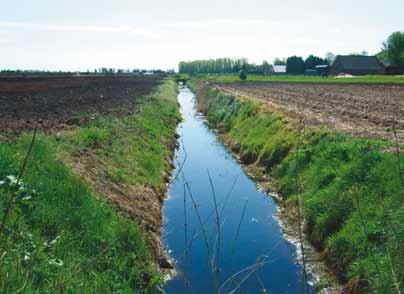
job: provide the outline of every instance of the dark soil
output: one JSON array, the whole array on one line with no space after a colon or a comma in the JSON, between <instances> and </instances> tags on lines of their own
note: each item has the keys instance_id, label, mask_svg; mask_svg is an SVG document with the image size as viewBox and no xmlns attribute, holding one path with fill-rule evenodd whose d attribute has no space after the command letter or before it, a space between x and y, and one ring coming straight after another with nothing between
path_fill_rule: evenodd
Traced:
<instances>
[{"instance_id":1,"label":"dark soil","mask_svg":"<svg viewBox=\"0 0 404 294\"><path fill-rule=\"evenodd\" d=\"M235 95L260 99L269 103L279 110L286 113L290 117L298 117L302 114L306 123L311 125L324 124L333 129L340 130L359 136L381 138L389 140L394 139L393 127L395 127L399 142L404 143L404 85L367 85L315 84L247 82L248 83L215 83L216 87L223 92Z\"/></svg>"},{"instance_id":2,"label":"dark soil","mask_svg":"<svg viewBox=\"0 0 404 294\"><path fill-rule=\"evenodd\" d=\"M69 126L81 124L91 119L94 114L104 115L116 111L129 111L136 102L135 98L150 93L153 87L163 80L160 76L141 76L83 77L66 76L68 77L0 77L0 132L10 131L19 133L23 130L32 130L39 124L40 129L47 132L60 129Z\"/></svg>"}]
</instances>

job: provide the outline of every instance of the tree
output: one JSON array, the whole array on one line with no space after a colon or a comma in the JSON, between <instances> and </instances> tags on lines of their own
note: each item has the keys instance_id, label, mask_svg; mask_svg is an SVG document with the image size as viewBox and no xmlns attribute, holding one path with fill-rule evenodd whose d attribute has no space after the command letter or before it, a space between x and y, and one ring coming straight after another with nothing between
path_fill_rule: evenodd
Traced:
<instances>
[{"instance_id":1,"label":"tree","mask_svg":"<svg viewBox=\"0 0 404 294\"><path fill-rule=\"evenodd\" d=\"M262 71L264 75L270 75L273 71L273 67L265 60L264 60L261 67L262 67Z\"/></svg>"},{"instance_id":2,"label":"tree","mask_svg":"<svg viewBox=\"0 0 404 294\"><path fill-rule=\"evenodd\" d=\"M245 79L246 81L247 77L246 70L240 70L239 74L239 78L244 81Z\"/></svg>"},{"instance_id":3,"label":"tree","mask_svg":"<svg viewBox=\"0 0 404 294\"><path fill-rule=\"evenodd\" d=\"M285 59L275 58L273 62L274 65L286 65L286 63Z\"/></svg>"},{"instance_id":4,"label":"tree","mask_svg":"<svg viewBox=\"0 0 404 294\"><path fill-rule=\"evenodd\" d=\"M286 65L286 70L288 74L303 74L304 72L305 67L304 62L302 57L294 56L287 58Z\"/></svg>"},{"instance_id":5,"label":"tree","mask_svg":"<svg viewBox=\"0 0 404 294\"><path fill-rule=\"evenodd\" d=\"M334 54L331 52L327 52L325 55L325 60L327 60L327 61L330 66L334 61L336 57L335 54Z\"/></svg>"},{"instance_id":6,"label":"tree","mask_svg":"<svg viewBox=\"0 0 404 294\"><path fill-rule=\"evenodd\" d=\"M385 52L388 60L392 65L402 67L404 66L404 32L398 32L400 31L392 33L388 38L387 41L383 43L383 49Z\"/></svg>"},{"instance_id":7,"label":"tree","mask_svg":"<svg viewBox=\"0 0 404 294\"><path fill-rule=\"evenodd\" d=\"M321 58L313 55L310 55L305 61L305 69L315 69L315 66L320 65L328 64L327 60Z\"/></svg>"}]
</instances>

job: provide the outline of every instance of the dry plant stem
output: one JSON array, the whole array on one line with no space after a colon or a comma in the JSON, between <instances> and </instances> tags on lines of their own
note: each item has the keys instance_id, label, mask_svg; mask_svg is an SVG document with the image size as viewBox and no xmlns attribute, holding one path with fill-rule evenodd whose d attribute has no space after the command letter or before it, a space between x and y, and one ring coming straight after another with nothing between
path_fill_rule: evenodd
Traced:
<instances>
[{"instance_id":1,"label":"dry plant stem","mask_svg":"<svg viewBox=\"0 0 404 294\"><path fill-rule=\"evenodd\" d=\"M232 243L232 246L230 260L230 272L234 271L233 270L233 259L235 255L236 244L238 239L241 226L246 210L248 204L248 200L246 200L245 205L244 203L243 209L239 222L236 233L234 239ZM236 281L232 278L231 277L231 282L236 284Z\"/></svg>"},{"instance_id":2,"label":"dry plant stem","mask_svg":"<svg viewBox=\"0 0 404 294\"><path fill-rule=\"evenodd\" d=\"M34 145L37 133L37 125L34 130L32 138L27 152L19 172L16 182L15 187L15 191L11 194L7 204L4 210L4 214L2 220L0 224L0 232L3 232L3 228L10 212L12 207L12 203L13 203L17 195L18 189L19 184L26 168L28 161L29 158L32 151L33 145Z\"/></svg>"},{"instance_id":3,"label":"dry plant stem","mask_svg":"<svg viewBox=\"0 0 404 294\"><path fill-rule=\"evenodd\" d=\"M396 126L396 122L397 121L393 120L393 132L395 140L396 153L397 161L398 173L400 180L402 186L404 187L404 180L403 173L401 169L401 163L400 165L401 160L400 155L400 148L398 139L397 135ZM404 191L402 194L402 199L403 197Z\"/></svg>"},{"instance_id":4,"label":"dry plant stem","mask_svg":"<svg viewBox=\"0 0 404 294\"><path fill-rule=\"evenodd\" d=\"M226 196L224 201L223 202L220 212L220 216L224 215L223 214L223 212L231 195L238 180L238 176L240 175L237 175L232 185L232 186ZM215 214L215 210L213 209L206 218L204 222L204 226L207 225L208 222L211 217ZM194 241L201 232L201 229L193 234L191 239L190 242L190 246L192 243Z\"/></svg>"},{"instance_id":5,"label":"dry plant stem","mask_svg":"<svg viewBox=\"0 0 404 294\"><path fill-rule=\"evenodd\" d=\"M212 263L212 257L208 239L202 220L197 204L194 197L193 196L189 183L186 179L184 174L182 171L182 176L193 205L201 228L202 234L205 244L207 250L208 260L208 264L211 268L212 280L216 288L216 286L217 282L214 275L213 276L214 270L214 266Z\"/></svg>"},{"instance_id":6,"label":"dry plant stem","mask_svg":"<svg viewBox=\"0 0 404 294\"><path fill-rule=\"evenodd\" d=\"M184 246L185 244L184 255L185 262L184 267L184 282L185 288L188 288L189 281L188 278L188 257L189 253L188 248L188 233L187 214L187 209L186 192L186 188L185 183L183 187L184 189L183 201L184 213Z\"/></svg>"},{"instance_id":7,"label":"dry plant stem","mask_svg":"<svg viewBox=\"0 0 404 294\"><path fill-rule=\"evenodd\" d=\"M304 245L304 241L302 229L302 202L299 189L299 159L300 143L302 128L302 119L303 121L302 114L299 119L299 124L297 141L296 152L296 157L295 159L296 163L295 172L296 170L295 182L295 186L298 204L297 202L298 209L297 207L298 217L298 230L300 247L302 255L303 271L303 285L304 293L309 293L307 285L308 280L307 275L306 263L305 256Z\"/></svg>"},{"instance_id":8,"label":"dry plant stem","mask_svg":"<svg viewBox=\"0 0 404 294\"><path fill-rule=\"evenodd\" d=\"M232 248L230 260L230 273L232 270L233 265L232 263L235 253L236 244L238 239L240 230L245 214L248 203L248 200L246 200L245 204L244 204L242 212L238 225L236 233L234 239L232 243Z\"/></svg>"},{"instance_id":9,"label":"dry plant stem","mask_svg":"<svg viewBox=\"0 0 404 294\"><path fill-rule=\"evenodd\" d=\"M224 210L231 195L234 190L236 184L238 180L239 174L238 174L233 182L233 183L223 202L220 212L220 216L222 215Z\"/></svg>"},{"instance_id":10,"label":"dry plant stem","mask_svg":"<svg viewBox=\"0 0 404 294\"><path fill-rule=\"evenodd\" d=\"M209 170L207 170L208 177L213 197L213 199L215 210L216 217L217 237L217 245L216 249L217 255L215 267L215 270L218 276L218 280L220 280L219 271L220 273L220 258L221 238L221 231L220 218L216 197L216 195L212 179L210 175Z\"/></svg>"},{"instance_id":11,"label":"dry plant stem","mask_svg":"<svg viewBox=\"0 0 404 294\"><path fill-rule=\"evenodd\" d=\"M246 276L242 279L244 281L240 283L237 283L237 290L246 279L247 276L247 278L256 271L257 268L264 266L264 265L269 263L269 261L259 261L237 272L228 278L220 287L218 293L222 293L221 291L223 290L226 285L235 280L236 277L243 273L247 272ZM224 293L234 293L234 289L233 291L228 291Z\"/></svg>"}]
</instances>

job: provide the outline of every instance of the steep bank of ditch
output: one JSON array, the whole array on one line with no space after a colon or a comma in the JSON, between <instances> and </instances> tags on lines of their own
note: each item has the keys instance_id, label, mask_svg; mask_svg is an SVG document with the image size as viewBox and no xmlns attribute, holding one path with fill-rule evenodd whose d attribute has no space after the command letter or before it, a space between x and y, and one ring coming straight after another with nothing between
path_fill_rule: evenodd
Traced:
<instances>
[{"instance_id":1,"label":"steep bank of ditch","mask_svg":"<svg viewBox=\"0 0 404 294\"><path fill-rule=\"evenodd\" d=\"M227 144L257 176L262 170L274 182L268 186L279 191L285 218L296 220L298 198L302 201L304 221L304 231L308 240L316 247L325 263L343 285L345 293L397 293L398 289L402 289L404 272L402 246L404 237L403 188L399 173L398 159L402 170L404 165L403 157L391 151L392 143L378 140L370 140L333 132L324 128L304 127L304 120L301 125L298 118L288 117L272 108L268 104L251 99L226 95L214 89L204 81L194 79L190 85L196 94L200 110L205 113L212 127L217 129Z\"/></svg>"},{"instance_id":2,"label":"steep bank of ditch","mask_svg":"<svg viewBox=\"0 0 404 294\"><path fill-rule=\"evenodd\" d=\"M156 293L162 284L161 274L157 270L156 263L165 266L159 238L162 220L161 209L172 167L172 158L176 142L175 130L180 118L176 100L177 86L173 81L167 80L148 96L136 97L136 105L122 105L127 111L120 111L118 115L95 115L88 123L57 133L47 134L39 132L37 136L25 171L19 184L16 179L33 135L26 133L12 140L0 142L0 215L2 220L5 207L12 198L12 206L0 235L0 292L86 292Z\"/></svg>"}]
</instances>

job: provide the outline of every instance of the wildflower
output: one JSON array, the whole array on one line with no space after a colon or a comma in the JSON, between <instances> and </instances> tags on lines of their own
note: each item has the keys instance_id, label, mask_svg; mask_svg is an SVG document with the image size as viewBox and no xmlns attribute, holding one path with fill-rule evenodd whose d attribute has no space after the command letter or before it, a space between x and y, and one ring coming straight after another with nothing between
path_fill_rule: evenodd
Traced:
<instances>
[{"instance_id":1,"label":"wildflower","mask_svg":"<svg viewBox=\"0 0 404 294\"><path fill-rule=\"evenodd\" d=\"M17 179L14 175L10 175L6 177L10 182L12 184L16 184L17 183Z\"/></svg>"},{"instance_id":2,"label":"wildflower","mask_svg":"<svg viewBox=\"0 0 404 294\"><path fill-rule=\"evenodd\" d=\"M49 248L55 244L60 237L61 236L57 236L55 239L50 241L44 242L44 245L48 248Z\"/></svg>"},{"instance_id":3,"label":"wildflower","mask_svg":"<svg viewBox=\"0 0 404 294\"><path fill-rule=\"evenodd\" d=\"M50 245L51 246L55 244L60 237L61 236L57 236L56 238L49 243Z\"/></svg>"},{"instance_id":4,"label":"wildflower","mask_svg":"<svg viewBox=\"0 0 404 294\"><path fill-rule=\"evenodd\" d=\"M62 260L58 259L50 259L48 262L48 264L58 266L63 266L63 264L64 264Z\"/></svg>"}]
</instances>

